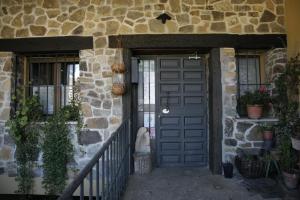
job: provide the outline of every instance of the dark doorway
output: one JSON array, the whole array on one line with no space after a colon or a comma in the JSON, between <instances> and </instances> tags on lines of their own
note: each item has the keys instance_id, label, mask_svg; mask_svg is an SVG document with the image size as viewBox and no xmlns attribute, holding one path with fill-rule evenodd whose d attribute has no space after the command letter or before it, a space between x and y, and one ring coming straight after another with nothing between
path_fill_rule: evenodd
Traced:
<instances>
[{"instance_id":1,"label":"dark doorway","mask_svg":"<svg viewBox=\"0 0 300 200\"><path fill-rule=\"evenodd\" d=\"M185 167L190 166L207 166L208 156L207 133L207 100L206 63L204 56L197 59L189 59L188 56L180 56L176 55L168 56L152 56L150 57L141 57L139 64L138 109L138 126L144 126L148 128L150 133L151 138L152 148L156 162L158 167L175 166Z\"/></svg>"}]
</instances>

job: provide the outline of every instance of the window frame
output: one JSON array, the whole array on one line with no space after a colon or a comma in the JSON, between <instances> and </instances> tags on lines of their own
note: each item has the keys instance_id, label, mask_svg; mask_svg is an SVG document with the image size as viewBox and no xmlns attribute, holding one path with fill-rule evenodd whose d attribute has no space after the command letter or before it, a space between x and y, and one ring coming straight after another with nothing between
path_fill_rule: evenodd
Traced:
<instances>
[{"instance_id":1,"label":"window frame","mask_svg":"<svg viewBox=\"0 0 300 200\"><path fill-rule=\"evenodd\" d=\"M240 68L239 64L238 57L258 57L259 71L257 72L259 77L259 83L253 85L262 86L268 85L266 82L265 60L265 51L261 50L240 50L239 52L238 50L235 56L236 62L237 81L237 98L240 98L241 94L241 85L252 85L248 83L246 84L241 84L240 81Z\"/></svg>"},{"instance_id":2,"label":"window frame","mask_svg":"<svg viewBox=\"0 0 300 200\"><path fill-rule=\"evenodd\" d=\"M76 65L80 63L79 53L48 53L46 54L28 54L24 55L23 78L23 85L26 89L23 92L24 97L26 98L33 95L32 89L34 85L30 83L32 74L32 64L37 63L52 63L54 68L53 71L53 84L54 90L53 109L53 113L52 113L47 109L46 113L43 114L47 116L51 115L55 113L65 105L67 105L65 96L64 99L64 105L62 102L62 97L61 86L68 86L70 85L65 85L61 83L61 70L63 66L67 67L69 63L73 65L73 88L76 83L75 77ZM79 73L80 75L80 69L78 66ZM35 86L41 86L39 84Z\"/></svg>"}]
</instances>

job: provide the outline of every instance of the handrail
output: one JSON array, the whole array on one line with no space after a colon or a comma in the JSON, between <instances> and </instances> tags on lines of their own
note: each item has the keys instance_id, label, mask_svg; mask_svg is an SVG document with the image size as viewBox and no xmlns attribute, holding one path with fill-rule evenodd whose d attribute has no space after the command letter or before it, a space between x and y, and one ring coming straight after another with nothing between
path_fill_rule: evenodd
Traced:
<instances>
[{"instance_id":1,"label":"handrail","mask_svg":"<svg viewBox=\"0 0 300 200\"><path fill-rule=\"evenodd\" d=\"M93 168L97 167L96 168L96 199L100 199L100 187L99 182L100 176L99 172L100 160L102 161L102 172L106 172L101 175L102 181L102 195L106 195L105 197L101 196L101 200L108 199L115 199L111 198L117 194L110 194L114 188L119 186L111 184L116 184L121 169L123 169L122 173L126 173L124 184L126 184L129 173L130 155L130 120L126 119L120 126L103 145L101 148L93 157L89 162L80 172L72 182L71 182L58 199L59 200L67 200L71 199L74 192L80 187L80 199L84 199L84 180L89 174L90 190L89 194L90 200L93 196ZM118 166L114 166L115 163L119 164ZM122 189L124 189L124 185L121 185ZM120 152L122 155L115 154ZM107 175L108 178L103 176ZM105 186L111 186L106 188ZM108 191L103 191L105 189ZM117 144L118 146L114 145ZM120 196L119 194L116 195ZM123 176L123 174L120 175Z\"/></svg>"}]
</instances>

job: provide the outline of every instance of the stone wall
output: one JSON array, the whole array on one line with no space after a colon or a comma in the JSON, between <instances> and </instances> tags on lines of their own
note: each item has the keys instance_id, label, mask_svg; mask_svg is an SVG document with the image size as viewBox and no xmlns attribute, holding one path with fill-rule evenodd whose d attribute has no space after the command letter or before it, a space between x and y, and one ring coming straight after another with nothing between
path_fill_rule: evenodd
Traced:
<instances>
[{"instance_id":1,"label":"stone wall","mask_svg":"<svg viewBox=\"0 0 300 200\"><path fill-rule=\"evenodd\" d=\"M1 1L0 18L1 16L1 37L6 38L40 36L85 35L93 35L96 37L114 34L169 33L284 33L284 0L23 0L11 0L9 1ZM165 10L169 13L173 18L164 25L155 18ZM106 40L103 38L95 42L97 48L106 47Z\"/></svg>"},{"instance_id":2,"label":"stone wall","mask_svg":"<svg viewBox=\"0 0 300 200\"><path fill-rule=\"evenodd\" d=\"M232 161L235 155L241 151L248 152L252 154L258 154L263 147L263 141L262 134L259 128L259 124L266 123L271 124L276 123L277 120L272 118L256 120L252 120L245 118L239 118L236 108L237 103L236 99L237 89L237 78L235 58L235 51L231 48L223 48L220 53L221 57L222 80L223 94L223 157L223 161ZM267 82L273 84L274 77L284 69L286 61L286 49L282 48L272 49L265 54L265 67L267 78Z\"/></svg>"},{"instance_id":3,"label":"stone wall","mask_svg":"<svg viewBox=\"0 0 300 200\"><path fill-rule=\"evenodd\" d=\"M282 73L284 69L287 62L287 49L283 48L277 48L271 50L266 53L266 57L265 68L267 77L266 77L268 82L273 82L274 80L278 75L278 74Z\"/></svg>"},{"instance_id":4,"label":"stone wall","mask_svg":"<svg viewBox=\"0 0 300 200\"><path fill-rule=\"evenodd\" d=\"M51 36L66 36L70 35L85 36L93 36L94 42L94 49L80 51L80 78L83 116L87 128L78 135L73 135L76 153L75 158L76 165L80 167L84 166L95 152L118 126L122 120L122 99L111 94L112 74L110 67L113 62L115 50L108 48L108 36L120 34L203 34L216 33L241 34L259 34L284 33L284 0L0 0L0 38L40 37ZM229 154L235 151L237 146L245 143L235 140L237 136L230 132L236 130L237 125L234 120L236 115L235 106L236 80L234 56L234 49L222 49L222 73L224 112L224 151ZM12 53L0 53L0 121L9 119L10 89L11 80L10 71L11 66L10 60ZM0 134L0 161L0 172L2 164L6 166L8 170L13 162L13 148L4 144L7 132ZM155 18L165 10L173 17L164 25ZM0 130L5 130L1 125Z\"/></svg>"},{"instance_id":5,"label":"stone wall","mask_svg":"<svg viewBox=\"0 0 300 200\"><path fill-rule=\"evenodd\" d=\"M12 58L13 54L11 53L4 52L0 52L0 86L1 84L0 91L0 120L5 120L9 119L10 110L11 94L11 86L12 82L11 78L12 72Z\"/></svg>"},{"instance_id":6,"label":"stone wall","mask_svg":"<svg viewBox=\"0 0 300 200\"><path fill-rule=\"evenodd\" d=\"M166 0L82 0L13 0L9 1L0 1L0 38L32 37L76 35L85 36L94 36L94 49L80 52L81 85L83 102L84 119L88 128L97 129L102 136L111 132L122 121L121 104L121 98L110 95L112 74L110 68L116 50L108 48L108 35L125 34L131 34L192 33L196 34L207 33L257 34L274 33L284 33L284 7L283 0ZM164 25L154 18L165 10L173 17ZM1 111L0 115L7 115L7 112Z\"/></svg>"}]
</instances>

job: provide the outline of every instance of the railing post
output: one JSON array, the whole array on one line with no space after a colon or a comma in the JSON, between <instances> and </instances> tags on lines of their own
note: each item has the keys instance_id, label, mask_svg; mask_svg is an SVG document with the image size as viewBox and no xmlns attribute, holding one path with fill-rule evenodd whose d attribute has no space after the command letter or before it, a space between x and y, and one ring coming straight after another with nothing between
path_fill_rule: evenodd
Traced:
<instances>
[{"instance_id":1,"label":"railing post","mask_svg":"<svg viewBox=\"0 0 300 200\"><path fill-rule=\"evenodd\" d=\"M132 162L131 161L132 146L131 141L132 132L131 129L131 120L129 117L127 125L128 127L127 126L128 135L127 133L129 149L128 150L128 164L129 164L128 168L129 172L127 173L131 174L131 169L133 169L133 167L134 167Z\"/></svg>"}]
</instances>

